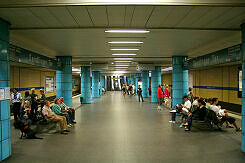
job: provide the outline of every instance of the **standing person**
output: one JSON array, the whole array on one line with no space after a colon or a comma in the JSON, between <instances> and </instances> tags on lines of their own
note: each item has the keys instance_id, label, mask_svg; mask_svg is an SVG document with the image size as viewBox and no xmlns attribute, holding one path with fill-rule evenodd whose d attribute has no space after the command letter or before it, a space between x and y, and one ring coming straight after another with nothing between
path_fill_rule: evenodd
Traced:
<instances>
[{"instance_id":1,"label":"standing person","mask_svg":"<svg viewBox=\"0 0 245 163\"><path fill-rule=\"evenodd\" d=\"M126 90L129 96L129 86L127 84L126 89Z\"/></svg>"},{"instance_id":2,"label":"standing person","mask_svg":"<svg viewBox=\"0 0 245 163\"><path fill-rule=\"evenodd\" d=\"M31 119L35 118L35 113L36 113L38 109L37 94L35 94L35 90L33 87L31 90L32 94L31 92Z\"/></svg>"},{"instance_id":3,"label":"standing person","mask_svg":"<svg viewBox=\"0 0 245 163\"><path fill-rule=\"evenodd\" d=\"M134 84L132 86L132 95L135 95L135 88L136 88Z\"/></svg>"},{"instance_id":4,"label":"standing person","mask_svg":"<svg viewBox=\"0 0 245 163\"><path fill-rule=\"evenodd\" d=\"M13 93L11 95L11 100L10 98L12 105L13 103L12 109L13 107L14 117L15 122L20 116L20 111L22 98L21 95L15 87L13 90Z\"/></svg>"},{"instance_id":5,"label":"standing person","mask_svg":"<svg viewBox=\"0 0 245 163\"><path fill-rule=\"evenodd\" d=\"M164 92L164 98L166 100L164 100L166 104L168 102L170 94L169 96L169 93L168 86L166 86Z\"/></svg>"},{"instance_id":6,"label":"standing person","mask_svg":"<svg viewBox=\"0 0 245 163\"><path fill-rule=\"evenodd\" d=\"M43 108L44 104L44 103L47 99L44 93L44 90L42 89L40 89L40 97L39 101L40 99L41 110Z\"/></svg>"},{"instance_id":7,"label":"standing person","mask_svg":"<svg viewBox=\"0 0 245 163\"><path fill-rule=\"evenodd\" d=\"M163 99L162 101L163 97L163 92L161 86L162 85L159 85L157 90L158 102L158 110L161 110L160 104L161 106Z\"/></svg>"},{"instance_id":8,"label":"standing person","mask_svg":"<svg viewBox=\"0 0 245 163\"><path fill-rule=\"evenodd\" d=\"M140 84L137 91L139 101L140 103L140 97L142 100L142 102L144 102L142 94L142 90Z\"/></svg>"},{"instance_id":9,"label":"standing person","mask_svg":"<svg viewBox=\"0 0 245 163\"><path fill-rule=\"evenodd\" d=\"M189 99L192 104L194 100L194 97L193 92L191 87L189 87L188 98Z\"/></svg>"},{"instance_id":10,"label":"standing person","mask_svg":"<svg viewBox=\"0 0 245 163\"><path fill-rule=\"evenodd\" d=\"M149 96L151 96L151 87L150 85L148 89L149 93Z\"/></svg>"},{"instance_id":11,"label":"standing person","mask_svg":"<svg viewBox=\"0 0 245 163\"><path fill-rule=\"evenodd\" d=\"M123 84L122 91L124 99L125 98L126 90L125 84Z\"/></svg>"}]
</instances>

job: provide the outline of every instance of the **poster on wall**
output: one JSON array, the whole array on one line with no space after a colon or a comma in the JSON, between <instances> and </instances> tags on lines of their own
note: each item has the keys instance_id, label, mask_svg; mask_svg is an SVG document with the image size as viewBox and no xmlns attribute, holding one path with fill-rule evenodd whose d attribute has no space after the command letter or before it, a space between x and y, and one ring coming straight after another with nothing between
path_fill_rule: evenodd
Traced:
<instances>
[{"instance_id":1,"label":"poster on wall","mask_svg":"<svg viewBox=\"0 0 245 163\"><path fill-rule=\"evenodd\" d=\"M52 76L45 76L45 93L55 92L54 91L55 88L54 83L54 77Z\"/></svg>"}]
</instances>

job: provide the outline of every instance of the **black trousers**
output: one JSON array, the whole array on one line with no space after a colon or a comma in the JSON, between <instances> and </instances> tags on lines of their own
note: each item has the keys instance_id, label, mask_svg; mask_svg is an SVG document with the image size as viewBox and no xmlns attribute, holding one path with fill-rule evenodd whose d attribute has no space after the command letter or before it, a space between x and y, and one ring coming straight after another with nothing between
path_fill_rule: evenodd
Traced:
<instances>
[{"instance_id":1,"label":"black trousers","mask_svg":"<svg viewBox=\"0 0 245 163\"><path fill-rule=\"evenodd\" d=\"M20 117L20 111L21 103L20 102L17 102L13 103L13 110L14 116L14 120L15 120L19 119L17 118Z\"/></svg>"},{"instance_id":2,"label":"black trousers","mask_svg":"<svg viewBox=\"0 0 245 163\"><path fill-rule=\"evenodd\" d=\"M71 109L69 109L68 113L72 121L76 120L75 119L75 110Z\"/></svg>"},{"instance_id":3,"label":"black trousers","mask_svg":"<svg viewBox=\"0 0 245 163\"><path fill-rule=\"evenodd\" d=\"M138 98L140 103L140 97L142 100L142 102L144 102L142 94L138 94Z\"/></svg>"}]
</instances>

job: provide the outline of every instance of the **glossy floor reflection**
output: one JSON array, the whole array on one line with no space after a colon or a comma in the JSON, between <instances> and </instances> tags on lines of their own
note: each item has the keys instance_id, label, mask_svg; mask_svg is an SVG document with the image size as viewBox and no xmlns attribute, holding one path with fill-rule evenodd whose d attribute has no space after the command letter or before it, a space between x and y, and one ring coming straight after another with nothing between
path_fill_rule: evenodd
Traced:
<instances>
[{"instance_id":1,"label":"glossy floor reflection","mask_svg":"<svg viewBox=\"0 0 245 163\"><path fill-rule=\"evenodd\" d=\"M156 104L149 103L147 99L145 103L139 103L136 97L129 97L123 98L120 92L109 92L100 98L94 100L92 104L85 104L80 106L78 97L73 100L74 106L79 108L76 113L76 119L77 123L69 135L51 134L42 134L43 140L19 140L16 135L16 131L13 130L13 155L9 161L10 163L17 162L86 162L140 162L152 163L159 162L211 162L225 162L230 163L235 162L245 162L245 155L240 152L241 140L241 133L237 133L232 129L226 129L222 132L212 131L206 131L195 129L190 133L186 133L176 125L168 123L170 116L166 107L162 112L158 112Z\"/></svg>"}]
</instances>

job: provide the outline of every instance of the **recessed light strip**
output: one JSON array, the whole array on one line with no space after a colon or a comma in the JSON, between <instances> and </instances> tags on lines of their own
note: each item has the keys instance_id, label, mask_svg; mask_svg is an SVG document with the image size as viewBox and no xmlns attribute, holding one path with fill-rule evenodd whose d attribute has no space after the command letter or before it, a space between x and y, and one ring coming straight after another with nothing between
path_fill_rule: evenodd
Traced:
<instances>
[{"instance_id":1,"label":"recessed light strip","mask_svg":"<svg viewBox=\"0 0 245 163\"><path fill-rule=\"evenodd\" d=\"M140 49L110 49L114 51L116 50L129 51L138 51Z\"/></svg>"},{"instance_id":2,"label":"recessed light strip","mask_svg":"<svg viewBox=\"0 0 245 163\"><path fill-rule=\"evenodd\" d=\"M145 30L107 30L104 32L109 33L148 33L151 31Z\"/></svg>"},{"instance_id":3,"label":"recessed light strip","mask_svg":"<svg viewBox=\"0 0 245 163\"><path fill-rule=\"evenodd\" d=\"M135 56L137 54L113 54L111 55L120 56L120 55L123 56Z\"/></svg>"},{"instance_id":4,"label":"recessed light strip","mask_svg":"<svg viewBox=\"0 0 245 163\"><path fill-rule=\"evenodd\" d=\"M129 63L133 61L116 61L114 62L123 63L127 63L128 62Z\"/></svg>"},{"instance_id":5,"label":"recessed light strip","mask_svg":"<svg viewBox=\"0 0 245 163\"><path fill-rule=\"evenodd\" d=\"M114 58L114 60L133 60L133 58Z\"/></svg>"},{"instance_id":6,"label":"recessed light strip","mask_svg":"<svg viewBox=\"0 0 245 163\"><path fill-rule=\"evenodd\" d=\"M144 42L140 41L111 41L107 43L114 44L141 44Z\"/></svg>"}]
</instances>

